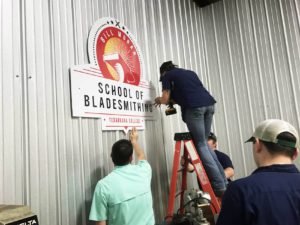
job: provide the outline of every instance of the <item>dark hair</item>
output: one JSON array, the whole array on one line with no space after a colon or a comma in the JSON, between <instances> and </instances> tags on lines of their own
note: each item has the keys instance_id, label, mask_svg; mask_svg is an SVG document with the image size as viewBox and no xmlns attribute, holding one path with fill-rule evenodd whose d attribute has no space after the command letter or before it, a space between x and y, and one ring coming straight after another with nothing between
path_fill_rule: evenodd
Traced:
<instances>
[{"instance_id":1,"label":"dark hair","mask_svg":"<svg viewBox=\"0 0 300 225\"><path fill-rule=\"evenodd\" d=\"M131 156L132 156L133 152L133 147L130 141L125 139L121 139L113 144L111 154L112 160L114 164L118 166L122 166L128 164Z\"/></svg>"},{"instance_id":2,"label":"dark hair","mask_svg":"<svg viewBox=\"0 0 300 225\"><path fill-rule=\"evenodd\" d=\"M294 147L283 145L278 143L268 142L261 140L261 141L266 147L271 155L281 154L287 156L291 158L294 156L296 149L296 147ZM288 132L281 132L277 137L278 140L283 142L294 143L296 143L296 137L292 134Z\"/></svg>"},{"instance_id":3,"label":"dark hair","mask_svg":"<svg viewBox=\"0 0 300 225\"><path fill-rule=\"evenodd\" d=\"M162 63L160 67L160 80L161 82L163 73L171 70L175 68L177 66L175 65L174 65L172 61L167 61L163 63Z\"/></svg>"},{"instance_id":4,"label":"dark hair","mask_svg":"<svg viewBox=\"0 0 300 225\"><path fill-rule=\"evenodd\" d=\"M213 143L216 143L217 142L217 138L215 134L212 132L211 131L208 137L208 140L213 140Z\"/></svg>"}]
</instances>

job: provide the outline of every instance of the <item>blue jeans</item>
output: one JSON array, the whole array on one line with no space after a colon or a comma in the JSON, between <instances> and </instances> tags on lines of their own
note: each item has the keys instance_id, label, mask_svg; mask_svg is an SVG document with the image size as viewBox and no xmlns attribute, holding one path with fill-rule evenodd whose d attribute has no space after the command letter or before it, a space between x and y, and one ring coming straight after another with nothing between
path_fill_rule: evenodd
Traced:
<instances>
[{"instance_id":1,"label":"blue jeans","mask_svg":"<svg viewBox=\"0 0 300 225\"><path fill-rule=\"evenodd\" d=\"M196 148L205 169L208 177L214 190L226 190L227 181L225 176L224 171L216 156L215 152L208 147L207 142L208 137L211 129L212 120L214 112L214 105L210 105L212 106L208 106L196 108L185 109L184 113L183 118L191 134Z\"/></svg>"}]
</instances>

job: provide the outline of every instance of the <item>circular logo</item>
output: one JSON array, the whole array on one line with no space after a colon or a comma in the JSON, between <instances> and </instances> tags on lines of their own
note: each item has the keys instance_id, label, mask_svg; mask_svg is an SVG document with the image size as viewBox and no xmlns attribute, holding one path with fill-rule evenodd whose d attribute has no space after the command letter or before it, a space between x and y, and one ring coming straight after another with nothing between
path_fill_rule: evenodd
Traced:
<instances>
[{"instance_id":1,"label":"circular logo","mask_svg":"<svg viewBox=\"0 0 300 225\"><path fill-rule=\"evenodd\" d=\"M103 77L132 85L139 85L142 72L142 62L139 49L127 28L114 18L102 18L95 23L91 29L89 36L88 46L90 62L99 66Z\"/></svg>"}]
</instances>

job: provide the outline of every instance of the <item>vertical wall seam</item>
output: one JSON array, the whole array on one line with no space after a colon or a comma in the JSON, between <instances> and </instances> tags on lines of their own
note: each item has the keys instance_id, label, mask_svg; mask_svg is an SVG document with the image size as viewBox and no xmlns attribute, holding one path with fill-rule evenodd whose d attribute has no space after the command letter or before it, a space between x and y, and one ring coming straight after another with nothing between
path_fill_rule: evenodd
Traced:
<instances>
[{"instance_id":1,"label":"vertical wall seam","mask_svg":"<svg viewBox=\"0 0 300 225\"><path fill-rule=\"evenodd\" d=\"M200 32L198 23L197 14L198 14L197 12L195 2L193 5L194 16L193 20L195 21L195 28L196 26L195 33L196 35L195 46L197 46L197 51L196 48L195 49L195 53L197 58L197 55L199 55L199 62L200 60L200 65L198 65L199 63L197 63L198 60L196 60L196 66L195 64L196 68L196 71L198 71L198 75L202 69L200 68L202 67L201 62L201 57L200 52L201 54L200 47L199 34ZM198 54L197 54L196 52L198 52Z\"/></svg>"},{"instance_id":2,"label":"vertical wall seam","mask_svg":"<svg viewBox=\"0 0 300 225\"><path fill-rule=\"evenodd\" d=\"M272 66L274 71L275 83L275 90L277 97L278 105L280 114L280 118L284 117L283 116L283 113L280 99L279 98L280 94L279 92L278 75L276 68L276 63L275 63L273 46L274 46L271 34L270 27L270 21L268 13L266 7L266 0L263 1L264 5L264 8L267 21L267 31L269 39L269 46L271 51L271 55L270 57L272 62Z\"/></svg>"},{"instance_id":3,"label":"vertical wall seam","mask_svg":"<svg viewBox=\"0 0 300 225\"><path fill-rule=\"evenodd\" d=\"M143 56L144 62L144 63L150 61L149 50L148 34L147 27L147 22L145 6L145 0L142 0L142 8L143 14L142 12L143 16L143 31L145 39L145 44L146 48L145 46L146 52L145 50L146 56L146 61L144 57ZM147 74L150 74L150 67L148 64L147 66L145 65L147 70ZM145 74L144 73L144 78L146 78ZM145 70L144 72L146 72Z\"/></svg>"},{"instance_id":4,"label":"vertical wall seam","mask_svg":"<svg viewBox=\"0 0 300 225\"><path fill-rule=\"evenodd\" d=\"M298 34L300 34L300 4L298 0L294 0L294 5L295 3L294 7L295 6L297 18L298 26L295 27L298 27Z\"/></svg>"},{"instance_id":5,"label":"vertical wall seam","mask_svg":"<svg viewBox=\"0 0 300 225\"><path fill-rule=\"evenodd\" d=\"M227 15L226 11L225 2L223 2L223 6L225 18L226 36L226 37L228 48L229 53L230 69L231 78L233 86L234 98L235 101L234 101L237 111L236 110L238 124L237 125L239 132L240 142L243 143L242 137L240 113L239 112L239 106L237 96L237 89L235 79L233 76L233 63L232 56L231 45L229 39L230 39L229 32ZM244 151L242 151L243 162L244 166L244 174L247 174L247 169ZM231 146L231 142L229 139L229 146ZM235 5L236 7L236 1L234 1ZM227 118L225 121L227 122ZM227 128L227 123L226 126Z\"/></svg>"},{"instance_id":6,"label":"vertical wall seam","mask_svg":"<svg viewBox=\"0 0 300 225\"><path fill-rule=\"evenodd\" d=\"M294 26L298 28L298 38L300 35L300 4L298 0L294 0L294 6L296 10L297 21L297 25L299 26ZM298 40L299 41L296 41L297 46L298 48L298 52L300 56L300 40Z\"/></svg>"},{"instance_id":7,"label":"vertical wall seam","mask_svg":"<svg viewBox=\"0 0 300 225\"><path fill-rule=\"evenodd\" d=\"M20 164L22 163L18 163L17 159L16 146L15 147L16 143L14 142L13 142L12 146L14 157L13 157L15 162L17 162L16 165ZM12 67L13 74L11 74L12 80L12 87L13 91L15 89L14 80L15 73L14 68L14 63L12 63ZM15 175L14 179L14 183L17 183L18 177L17 170L18 169L14 168L14 175ZM16 123L15 116L13 116L13 118L12 122L13 124L12 126L15 130ZM14 2L12 2L11 13L11 15L14 15ZM16 202L17 191L15 187L14 189L15 193L14 194L14 202ZM12 28L11 32L13 38L14 34L13 36L14 31L14 22L12 22ZM12 54L15 59L14 50L15 45L12 45ZM15 99L15 90L12 95L12 99ZM13 139L15 140L16 132L12 132L14 133ZM11 111L13 111L13 115L15 115L15 108Z\"/></svg>"},{"instance_id":8,"label":"vertical wall seam","mask_svg":"<svg viewBox=\"0 0 300 225\"><path fill-rule=\"evenodd\" d=\"M160 25L160 29L162 36L164 36L164 24L162 18L162 14L161 3L160 5L161 1L158 1L159 17ZM166 57L166 51L165 47L166 49L165 41L164 37L162 37L162 46L163 58L165 61Z\"/></svg>"},{"instance_id":9,"label":"vertical wall seam","mask_svg":"<svg viewBox=\"0 0 300 225\"><path fill-rule=\"evenodd\" d=\"M4 129L3 122L4 118L3 117L4 113L3 100L3 88L2 88L4 84L3 81L3 75L2 77L3 71L3 61L2 63L3 57L3 53L2 49L3 45L2 31L1 30L0 39L0 75L1 73L0 82L0 88L1 86L0 93L0 107L1 105L0 112L0 155L0 165L4 165ZM4 203L4 179L0 179L0 201ZM3 3L3 1L0 1L0 26L2 29L3 25L3 15L2 10L4 10ZM4 167L0 166L0 173L1 177L4 177ZM21 28L22 24L20 19L20 35L22 35ZM25 174L23 174L23 178L22 180L24 181ZM20 8L20 17L21 19L21 6ZM24 194L22 193L23 194L23 198L24 198ZM21 41L21 36L20 39ZM22 49L22 44L21 47ZM24 187L23 190L25 189Z\"/></svg>"},{"instance_id":10,"label":"vertical wall seam","mask_svg":"<svg viewBox=\"0 0 300 225\"><path fill-rule=\"evenodd\" d=\"M172 36L171 29L170 16L169 5L167 1L166 3L166 12L167 18L168 30L168 34L170 39L170 41ZM167 157L166 150L167 152L166 145L166 141L164 137L162 141L164 148L163 154L164 158L164 161L167 162ZM166 174L168 175L168 179L169 181L168 164L165 164L167 165L163 168L165 169L164 174ZM174 57L174 52L172 47L168 50L170 51L171 58L173 61ZM163 131L166 129L162 120L161 126ZM167 200L166 193L163 197L161 193L160 192L160 197L162 200L164 196ZM162 208L160 209L166 210L165 208L165 204L161 204L160 208L161 206ZM163 190L163 188L159 181L159 185ZM166 188L169 190L169 187ZM161 119L163 120L162 116ZM167 55L163 56L166 57L166 56ZM161 86L160 83L159 86ZM156 179L159 180L159 179L160 178ZM166 59L165 57L164 59Z\"/></svg>"},{"instance_id":11,"label":"vertical wall seam","mask_svg":"<svg viewBox=\"0 0 300 225\"><path fill-rule=\"evenodd\" d=\"M171 31L171 27L170 18L169 5L167 1L166 3L166 9L167 13L166 11L167 16L168 32L170 39L171 40L172 35ZM170 49L170 53L172 60L174 57L174 52L172 46Z\"/></svg>"},{"instance_id":12,"label":"vertical wall seam","mask_svg":"<svg viewBox=\"0 0 300 225\"><path fill-rule=\"evenodd\" d=\"M155 20L154 17L154 9L153 2L150 3L151 5L150 13L151 17L151 24L153 24L154 43L154 54L155 62L156 60L155 66L159 65L158 58L157 41L156 37L157 37ZM160 106L159 110L159 114L158 119L159 120L160 119L160 122L162 129L162 134L165 129L166 129L164 126L164 120L162 116L163 112ZM164 150L166 156L166 151L167 153L165 142L166 144L165 136L164 135L162 139L164 146ZM159 79L156 79L157 82L156 85L158 88L159 86L158 90L161 90ZM166 166L167 171L169 171L168 164ZM159 123L159 121L158 121L155 124L158 125ZM160 92L156 94L159 95L160 95ZM170 175L167 172L168 176ZM149 0L144 0L147 1ZM169 176L168 179L169 181Z\"/></svg>"},{"instance_id":13,"label":"vertical wall seam","mask_svg":"<svg viewBox=\"0 0 300 225\"><path fill-rule=\"evenodd\" d=\"M255 24L252 5L251 2L251 0L248 0L249 4L250 13L252 25L252 30L255 32L253 32L255 51L256 55L255 59L258 66L258 74L260 83L260 87L263 104L264 105L260 108L263 108L264 118L268 118L268 115L266 107L266 103L265 94L263 90L264 89L262 85L263 84L262 79L262 71L261 67L258 47L257 40L257 36L256 34L257 32L255 28Z\"/></svg>"},{"instance_id":14,"label":"vertical wall seam","mask_svg":"<svg viewBox=\"0 0 300 225\"><path fill-rule=\"evenodd\" d=\"M194 26L193 21L193 12L191 4L191 1L188 1L188 7L190 14L190 19L191 33L192 35L191 40L192 38L190 46L192 58L194 59L194 65L192 65L192 67L196 67L197 68L196 54L196 50L195 45L196 47L195 40Z\"/></svg>"},{"instance_id":15,"label":"vertical wall seam","mask_svg":"<svg viewBox=\"0 0 300 225\"><path fill-rule=\"evenodd\" d=\"M79 58L78 53L79 51L77 34L78 34L77 28L77 24L76 20L77 16L76 2L75 0L71 0L72 10L72 16L73 26L74 36L73 34L74 41L73 39L74 47L73 45L74 51L74 56L73 61L75 66L76 65L79 63ZM81 136L82 122L82 118L78 118L78 120L79 121L75 122L77 126L76 126L78 129L78 136L80 140L82 136L82 134ZM70 223L69 220L70 222L69 214L67 218L68 223ZM68 177L68 169L67 171L68 166L66 166L67 174ZM74 205L74 211L76 211L76 207ZM70 210L70 208L68 208L68 213ZM74 150L72 149L73 150L72 155L73 156L73 154ZM67 146L65 146L66 148L67 150ZM67 144L65 143L64 143L65 145ZM74 201L75 203L75 198ZM73 157L71 158L73 159ZM66 134L65 135L66 137Z\"/></svg>"},{"instance_id":16,"label":"vertical wall seam","mask_svg":"<svg viewBox=\"0 0 300 225\"><path fill-rule=\"evenodd\" d=\"M204 65L204 71L205 71L203 75L202 74L203 78L208 76L209 72L209 68L207 60L208 56L207 52L207 48L206 41L204 37L205 29L203 15L203 13L201 13L200 16L200 23L201 39L202 39L201 44L202 48L204 51L204 55L205 57L203 59L204 63L203 67Z\"/></svg>"},{"instance_id":17,"label":"vertical wall seam","mask_svg":"<svg viewBox=\"0 0 300 225\"><path fill-rule=\"evenodd\" d=\"M250 87L249 82L249 76L247 64L245 61L246 61L245 46L243 39L242 37L240 41L241 43L242 49L242 54L243 70L246 76L246 88L249 108L250 110L250 116L251 124L254 124L253 114L252 107L252 100L250 96L250 92L249 87ZM238 7L238 3L236 3L237 16L238 22L238 27L240 35L241 33L241 27L242 27L241 23L240 12L240 8ZM244 152L244 148L242 145L242 149Z\"/></svg>"},{"instance_id":18,"label":"vertical wall seam","mask_svg":"<svg viewBox=\"0 0 300 225\"><path fill-rule=\"evenodd\" d=\"M181 19L185 21L185 26L186 34L187 35L183 34L183 38L185 36L187 37L187 41L188 42L184 41L186 48L187 46L188 52L189 53L191 53L191 45L189 35L190 37L189 32L188 20L187 17L188 17L187 12L186 1L183 1L183 5L184 17L185 18ZM192 59L191 54L185 54L189 56L189 63L188 61L185 65L185 68L190 68L192 65ZM184 23L182 20L182 28L181 26L182 34L184 30L183 23ZM182 11L180 14L182 15ZM181 7L180 8L181 10Z\"/></svg>"},{"instance_id":19,"label":"vertical wall seam","mask_svg":"<svg viewBox=\"0 0 300 225\"><path fill-rule=\"evenodd\" d=\"M26 42L27 44L26 26L27 22L26 17L26 0L20 0L21 10L21 38L22 45L21 49L22 77L22 99L23 105L22 109L23 113L23 122L22 127L23 129L22 144L24 147L24 178L23 176L24 188L23 192L24 198L24 205L30 205L30 200L31 196L30 189L30 175L29 152L29 126L28 103L28 89L27 78L28 74L27 65L27 55Z\"/></svg>"},{"instance_id":20,"label":"vertical wall seam","mask_svg":"<svg viewBox=\"0 0 300 225\"><path fill-rule=\"evenodd\" d=\"M53 3L52 1L48 1L49 17L49 30L50 36L49 38L51 47L50 52L51 68L53 76L52 75L53 88L52 93L53 91L53 100L54 98L53 110L54 122L53 120L54 134L54 138L55 144L54 142L55 150L55 157L56 163L57 163L55 167L56 181L56 192L58 196L57 197L58 200L56 204L57 208L56 209L56 214L58 215L57 222L59 224L63 223L62 222L61 207L61 200L60 202L61 196L61 180L59 174L60 176L60 164L58 150L59 152L59 147L58 143L59 139L58 126L58 121L57 117L58 111L57 107L58 103L57 99L56 88L55 88L57 83L55 70L55 61L54 57L56 54L55 55L54 38L54 31L53 10L54 12L53 6L54 8Z\"/></svg>"},{"instance_id":21,"label":"vertical wall seam","mask_svg":"<svg viewBox=\"0 0 300 225\"><path fill-rule=\"evenodd\" d=\"M174 17L175 33L176 49L178 49L177 52L177 57L178 61L180 59L179 46L178 34L177 21L175 6L175 2L173 0L172 2L172 7L173 5L172 9Z\"/></svg>"},{"instance_id":22,"label":"vertical wall seam","mask_svg":"<svg viewBox=\"0 0 300 225\"><path fill-rule=\"evenodd\" d=\"M291 83L292 90L293 96L297 96L296 95L294 77L293 79L293 74L291 62L291 57L288 44L287 31L287 29L285 23L285 16L283 12L283 8L282 3L280 0L277 1L279 1L281 17L282 19L282 24L284 31L285 45L285 49L287 54L288 62L288 67L289 75ZM299 128L300 124L300 123L299 107L297 99L296 97L292 100L294 100L294 107L296 115L297 125Z\"/></svg>"},{"instance_id":23,"label":"vertical wall seam","mask_svg":"<svg viewBox=\"0 0 300 225\"><path fill-rule=\"evenodd\" d=\"M34 103L37 114L34 118L29 114L29 123L33 124L35 129L31 129L33 133L35 130L38 134L39 118L38 112L39 110L38 97L37 93L38 92L34 93L34 99L32 102ZM34 63L33 71L34 69L34 74L27 74L32 77L28 83L28 87L34 83L35 87L35 92L38 88L37 87L38 82L37 65L37 50L36 47L33 51L34 56L34 60L33 65ZM40 163L41 165L40 158L40 152L38 152L38 146L39 148L41 142L39 138L30 136L30 140L29 143L34 142L35 142L38 161L37 164L37 168L41 168L40 167ZM33 21L32 19L33 24L31 24L33 27L33 36L34 42L35 44L37 34L36 21L36 14L32 14ZM40 179L41 172L40 169L38 169L38 175L39 173L38 180L38 191L40 192L41 188ZM36 2L32 1L31 8L32 12L34 12ZM40 201L41 199L39 193L38 196L39 200L37 205L40 207ZM30 160L32 159L31 155L32 157L31 145L29 153L30 155ZM33 91L28 88L29 93ZM29 125L29 129L33 127ZM30 101L30 98L28 98L28 101ZM34 122L32 121L36 121L36 125ZM32 174L30 174L30 177L32 177ZM36 138L36 140L33 139Z\"/></svg>"},{"instance_id":24,"label":"vertical wall seam","mask_svg":"<svg viewBox=\"0 0 300 225\"><path fill-rule=\"evenodd\" d=\"M179 3L179 13L180 29L182 33L183 33L183 25L182 12L180 2ZM186 56L185 48L183 48L183 59L184 63L183 67L187 67ZM182 35L182 41L183 45L185 43L185 39L183 34Z\"/></svg>"},{"instance_id":25,"label":"vertical wall seam","mask_svg":"<svg viewBox=\"0 0 300 225\"><path fill-rule=\"evenodd\" d=\"M216 29L215 17L214 10L212 10L213 27L215 40L216 51L217 55L216 59L217 63L218 73L220 81L221 92L222 94L223 100L221 104L223 108L225 121L224 120L225 125L225 129L227 134L229 133L228 126L228 122L227 118L228 118L227 114L227 110L226 103L224 99L224 89L222 72L220 68L220 53L219 46L217 40L216 33L217 27ZM230 140L228 137L227 140L228 146L230 146ZM223 6L224 8L224 5Z\"/></svg>"},{"instance_id":26,"label":"vertical wall seam","mask_svg":"<svg viewBox=\"0 0 300 225\"><path fill-rule=\"evenodd\" d=\"M80 187L77 187L78 189L82 190L82 193L80 193L80 197L77 195L74 196L74 202L77 202L79 198L80 200L84 199L85 194L84 191L84 186L85 188L84 181L84 167L83 163L84 163L83 145L84 133L83 131L85 123L88 123L88 121L84 119L80 118L79 119L77 126L78 124L78 138L79 136L78 143L78 153L81 159L79 163L79 169L80 183L79 181ZM80 28L81 33L79 33L80 37L85 36L83 30L84 30L84 26L82 26L86 24L83 23L84 13L80 13L79 15L81 15L80 20L81 30ZM81 47L84 49L81 49L84 57L83 59L84 63L86 61L84 59L86 55L88 59L88 57L84 47L82 43L77 41L74 42L77 43L77 48ZM77 213L81 213L81 220L85 219L85 213L86 209L85 208L85 204L81 204L81 202L79 203L83 206L80 208L80 212ZM78 55L79 50L75 53L77 54L75 58L75 65L77 65L80 63L79 60L79 53ZM86 10L87 11L86 2L87 1L80 1L77 3L81 5L80 6L84 5ZM80 217L75 219L76 222L80 224L80 222L82 223L82 221L79 221ZM73 180L75 189L73 190L76 190L76 181L75 183L76 178ZM78 209L79 204L78 203L75 207L75 213ZM80 7L79 11L83 10L83 7ZM78 33L76 32L74 36L77 37ZM76 150L76 147L73 149ZM74 152L73 150L73 154L75 154ZM76 175L76 171L74 174ZM76 12L75 15L77 15Z\"/></svg>"}]
</instances>

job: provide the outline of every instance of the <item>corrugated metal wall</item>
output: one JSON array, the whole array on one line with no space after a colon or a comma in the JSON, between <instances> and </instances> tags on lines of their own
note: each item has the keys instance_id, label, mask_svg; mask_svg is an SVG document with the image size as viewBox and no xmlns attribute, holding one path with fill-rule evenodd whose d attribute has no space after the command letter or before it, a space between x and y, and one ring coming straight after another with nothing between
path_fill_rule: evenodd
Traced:
<instances>
[{"instance_id":1,"label":"corrugated metal wall","mask_svg":"<svg viewBox=\"0 0 300 225\"><path fill-rule=\"evenodd\" d=\"M163 61L171 59L181 66L195 70L208 88L218 101L213 128L219 138L219 148L230 155L236 168L236 178L246 176L255 168L250 147L242 142L249 136L257 123L266 118L282 118L289 121L299 129L300 61L300 0L228 0L200 9L190 0L53 0L49 1L25 0L0 0L0 22L1 26L0 43L1 86L0 112L0 203L9 204L29 204L38 215L42 225L56 224L63 225L86 224L94 188L97 180L106 175L113 167L109 155L111 146L116 140L125 136L122 132L102 132L100 119L73 119L71 115L69 69L73 65L88 63L87 48L87 40L89 29L95 20L102 17L113 17L123 22L136 38L144 57L146 68L146 79L150 80L159 87L158 76L158 67ZM145 131L140 132L140 142L146 151L153 170L153 180L152 184L156 218L160 222L165 215L168 190L168 183L174 147L173 133L186 131L186 127L181 121L180 115L165 117L162 109L160 119L155 122L147 122Z\"/></svg>"}]
</instances>

